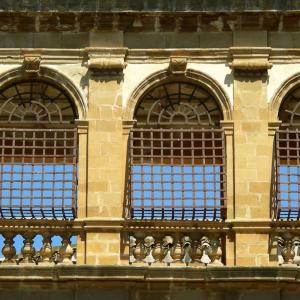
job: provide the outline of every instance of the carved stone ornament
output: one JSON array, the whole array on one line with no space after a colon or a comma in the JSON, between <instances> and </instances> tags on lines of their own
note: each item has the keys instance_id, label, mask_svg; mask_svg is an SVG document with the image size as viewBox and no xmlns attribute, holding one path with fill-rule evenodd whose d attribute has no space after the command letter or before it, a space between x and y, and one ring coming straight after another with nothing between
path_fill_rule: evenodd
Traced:
<instances>
[{"instance_id":1,"label":"carved stone ornament","mask_svg":"<svg viewBox=\"0 0 300 300\"><path fill-rule=\"evenodd\" d=\"M25 72L30 73L38 73L40 69L41 59L41 55L38 53L24 53L23 68Z\"/></svg>"},{"instance_id":2,"label":"carved stone ornament","mask_svg":"<svg viewBox=\"0 0 300 300\"><path fill-rule=\"evenodd\" d=\"M186 72L187 62L187 57L179 56L171 56L170 58L169 69L171 73L176 74L183 74Z\"/></svg>"},{"instance_id":3,"label":"carved stone ornament","mask_svg":"<svg viewBox=\"0 0 300 300\"><path fill-rule=\"evenodd\" d=\"M258 47L254 48L248 47L230 47L230 54L233 61L229 63L229 67L234 70L236 75L243 75L248 77L255 76L260 76L267 73L265 72L272 67L272 63L269 62L269 58L271 50L271 48L267 47Z\"/></svg>"},{"instance_id":4,"label":"carved stone ornament","mask_svg":"<svg viewBox=\"0 0 300 300\"><path fill-rule=\"evenodd\" d=\"M88 53L88 67L91 69L95 70L118 71L123 70L126 66L127 65L125 61L126 48L85 48Z\"/></svg>"}]
</instances>

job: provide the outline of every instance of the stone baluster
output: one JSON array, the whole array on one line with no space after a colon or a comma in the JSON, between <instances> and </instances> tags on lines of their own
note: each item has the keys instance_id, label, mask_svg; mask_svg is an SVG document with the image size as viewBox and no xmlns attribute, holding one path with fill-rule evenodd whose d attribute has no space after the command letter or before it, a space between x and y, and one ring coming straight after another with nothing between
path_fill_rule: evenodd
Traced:
<instances>
[{"instance_id":1,"label":"stone baluster","mask_svg":"<svg viewBox=\"0 0 300 300\"><path fill-rule=\"evenodd\" d=\"M70 238L71 235L70 234L66 234L62 236L63 240L62 239L62 244L59 250L60 258L61 258L61 262L65 264L72 264L73 249L71 245Z\"/></svg>"},{"instance_id":2,"label":"stone baluster","mask_svg":"<svg viewBox=\"0 0 300 300\"><path fill-rule=\"evenodd\" d=\"M295 258L295 253L292 240L289 234L285 235L288 236L285 238L279 237L277 241L278 245L278 248L280 252L278 254L282 256L283 262L283 264L293 264L294 256Z\"/></svg>"},{"instance_id":3,"label":"stone baluster","mask_svg":"<svg viewBox=\"0 0 300 300\"><path fill-rule=\"evenodd\" d=\"M73 249L73 253L71 259L72 264L77 264L77 248L74 247Z\"/></svg>"},{"instance_id":4,"label":"stone baluster","mask_svg":"<svg viewBox=\"0 0 300 300\"><path fill-rule=\"evenodd\" d=\"M40 257L41 255L42 262L49 263L51 262L52 254L53 256L51 240L51 236L49 233L45 233L43 236L43 244L39 252L40 252Z\"/></svg>"},{"instance_id":5,"label":"stone baluster","mask_svg":"<svg viewBox=\"0 0 300 300\"><path fill-rule=\"evenodd\" d=\"M135 252L135 257L137 262L143 261L142 260L143 253L142 248L142 243L141 241L137 241L135 250L134 254Z\"/></svg>"},{"instance_id":6,"label":"stone baluster","mask_svg":"<svg viewBox=\"0 0 300 300\"><path fill-rule=\"evenodd\" d=\"M277 239L277 250L278 264L280 265L284 264L284 260L282 255L282 251L285 245L285 241L282 237L278 236Z\"/></svg>"},{"instance_id":7,"label":"stone baluster","mask_svg":"<svg viewBox=\"0 0 300 300\"><path fill-rule=\"evenodd\" d=\"M211 260L211 264L214 265L219 266L223 266L222 259L222 253L221 242L220 238L218 238L210 241L211 249L210 253L209 251L209 256Z\"/></svg>"},{"instance_id":8,"label":"stone baluster","mask_svg":"<svg viewBox=\"0 0 300 300\"><path fill-rule=\"evenodd\" d=\"M36 234L30 233L25 233L23 237L24 237L24 241L23 242L24 246L22 247L21 252L23 259L21 260L25 263L30 263L34 262L35 249L33 245L33 239L35 235Z\"/></svg>"},{"instance_id":9,"label":"stone baluster","mask_svg":"<svg viewBox=\"0 0 300 300\"><path fill-rule=\"evenodd\" d=\"M200 258L200 262L201 262L206 266L210 263L211 263L210 255L212 251L211 244L210 246L210 241L207 236L203 236L200 241L200 245L202 252L202 257Z\"/></svg>"},{"instance_id":10,"label":"stone baluster","mask_svg":"<svg viewBox=\"0 0 300 300\"><path fill-rule=\"evenodd\" d=\"M292 241L293 243L293 247L295 255L294 254L293 263L299 265L300 265L300 239L297 235L296 237L294 237Z\"/></svg>"},{"instance_id":11,"label":"stone baluster","mask_svg":"<svg viewBox=\"0 0 300 300\"><path fill-rule=\"evenodd\" d=\"M168 265L169 267L174 260L172 256L172 252L174 245L174 239L171 237L173 236L165 236L163 239L162 247L162 251L163 257L162 261Z\"/></svg>"},{"instance_id":12,"label":"stone baluster","mask_svg":"<svg viewBox=\"0 0 300 300\"><path fill-rule=\"evenodd\" d=\"M182 240L182 245L183 255L182 262L186 264L188 266L192 261L192 241L190 237L188 236L183 236L181 242Z\"/></svg>"},{"instance_id":13,"label":"stone baluster","mask_svg":"<svg viewBox=\"0 0 300 300\"><path fill-rule=\"evenodd\" d=\"M15 235L12 233L7 232L9 233L3 233L4 239L4 245L2 249L2 253L4 257L4 263L13 263L16 254L16 250L14 246L14 242L13 240Z\"/></svg>"},{"instance_id":14,"label":"stone baluster","mask_svg":"<svg viewBox=\"0 0 300 300\"><path fill-rule=\"evenodd\" d=\"M134 236L130 236L129 239L129 264L135 263L137 260L135 256L135 253L137 246L136 238Z\"/></svg>"},{"instance_id":15,"label":"stone baluster","mask_svg":"<svg viewBox=\"0 0 300 300\"><path fill-rule=\"evenodd\" d=\"M143 245L144 258L143 261L149 265L150 265L155 262L153 255L155 248L155 240L152 236L149 236L145 237Z\"/></svg>"}]
</instances>

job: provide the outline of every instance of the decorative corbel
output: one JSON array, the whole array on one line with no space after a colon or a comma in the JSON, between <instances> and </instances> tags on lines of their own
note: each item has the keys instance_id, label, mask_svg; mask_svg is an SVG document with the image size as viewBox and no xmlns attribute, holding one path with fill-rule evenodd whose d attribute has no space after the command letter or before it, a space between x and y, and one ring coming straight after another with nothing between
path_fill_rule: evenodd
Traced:
<instances>
[{"instance_id":1,"label":"decorative corbel","mask_svg":"<svg viewBox=\"0 0 300 300\"><path fill-rule=\"evenodd\" d=\"M169 69L172 74L185 74L187 65L187 57L185 56L171 56L170 59L169 65Z\"/></svg>"},{"instance_id":2,"label":"decorative corbel","mask_svg":"<svg viewBox=\"0 0 300 300\"><path fill-rule=\"evenodd\" d=\"M234 132L234 121L230 120L221 120L220 123L222 129L224 130L225 136L233 136Z\"/></svg>"},{"instance_id":3,"label":"decorative corbel","mask_svg":"<svg viewBox=\"0 0 300 300\"><path fill-rule=\"evenodd\" d=\"M88 68L92 70L99 70L108 72L111 71L119 72L123 70L126 66L125 57L127 50L127 48L87 48L85 49L88 55Z\"/></svg>"},{"instance_id":4,"label":"decorative corbel","mask_svg":"<svg viewBox=\"0 0 300 300\"><path fill-rule=\"evenodd\" d=\"M122 121L123 135L129 135L130 130L132 129L136 122L136 120L124 120Z\"/></svg>"},{"instance_id":5,"label":"decorative corbel","mask_svg":"<svg viewBox=\"0 0 300 300\"><path fill-rule=\"evenodd\" d=\"M264 75L268 69L272 68L272 63L269 62L269 58L271 50L271 48L267 47L253 47L255 48L247 47L231 47L230 50L231 62L228 64L231 69L234 70L235 74L241 76L253 77L260 76Z\"/></svg>"},{"instance_id":6,"label":"decorative corbel","mask_svg":"<svg viewBox=\"0 0 300 300\"><path fill-rule=\"evenodd\" d=\"M269 122L268 125L268 135L271 136L275 136L276 132L280 127L282 123L282 121L272 121L274 122Z\"/></svg>"},{"instance_id":7,"label":"decorative corbel","mask_svg":"<svg viewBox=\"0 0 300 300\"><path fill-rule=\"evenodd\" d=\"M23 68L26 73L30 73L37 74L39 71L42 58L41 53L40 51L23 50L22 52L23 56Z\"/></svg>"}]
</instances>

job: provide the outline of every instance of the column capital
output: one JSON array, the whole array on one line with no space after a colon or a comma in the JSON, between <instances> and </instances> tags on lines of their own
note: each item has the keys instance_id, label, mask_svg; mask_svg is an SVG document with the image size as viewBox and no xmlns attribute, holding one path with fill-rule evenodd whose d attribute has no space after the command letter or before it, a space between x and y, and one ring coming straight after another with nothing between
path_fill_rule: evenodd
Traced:
<instances>
[{"instance_id":1,"label":"column capital","mask_svg":"<svg viewBox=\"0 0 300 300\"><path fill-rule=\"evenodd\" d=\"M272 122L268 122L268 135L271 136L275 136L276 131L278 130L282 123L282 121L270 121Z\"/></svg>"},{"instance_id":2,"label":"column capital","mask_svg":"<svg viewBox=\"0 0 300 300\"><path fill-rule=\"evenodd\" d=\"M230 68L234 70L237 75L241 76L254 77L258 77L263 75L272 67L272 63L269 60L271 49L270 47L231 47L229 53L231 60L228 64Z\"/></svg>"},{"instance_id":3,"label":"column capital","mask_svg":"<svg viewBox=\"0 0 300 300\"><path fill-rule=\"evenodd\" d=\"M136 122L136 120L124 120L122 121L123 135L129 135L130 130L131 130Z\"/></svg>"},{"instance_id":4,"label":"column capital","mask_svg":"<svg viewBox=\"0 0 300 300\"><path fill-rule=\"evenodd\" d=\"M220 125L223 130L224 130L225 134L225 136L233 136L234 128L234 121L232 120L222 120L221 122L220 120Z\"/></svg>"},{"instance_id":5,"label":"column capital","mask_svg":"<svg viewBox=\"0 0 300 300\"><path fill-rule=\"evenodd\" d=\"M89 47L84 49L87 54L88 58L88 68L93 70L114 71L122 71L126 66L125 57L128 49L120 47L121 48L107 48L93 47Z\"/></svg>"}]
</instances>

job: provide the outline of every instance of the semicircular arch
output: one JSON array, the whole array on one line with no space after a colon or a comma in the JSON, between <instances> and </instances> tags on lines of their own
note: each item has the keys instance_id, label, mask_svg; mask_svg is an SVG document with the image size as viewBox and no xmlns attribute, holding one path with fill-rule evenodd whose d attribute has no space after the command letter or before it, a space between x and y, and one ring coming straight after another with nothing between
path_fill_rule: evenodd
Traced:
<instances>
[{"instance_id":1,"label":"semicircular arch","mask_svg":"<svg viewBox=\"0 0 300 300\"><path fill-rule=\"evenodd\" d=\"M299 88L300 90L300 73L296 73L284 81L277 90L273 96L269 106L270 108L270 112L273 117L273 118L278 120L279 116L279 113L283 103L292 92Z\"/></svg>"},{"instance_id":2,"label":"semicircular arch","mask_svg":"<svg viewBox=\"0 0 300 300\"><path fill-rule=\"evenodd\" d=\"M190 69L188 69L184 75L178 74L172 74L166 69L152 74L145 79L139 86L135 88L130 97L127 105L123 115L123 120L128 121L133 120L136 107L145 94L156 86L160 85L164 83L169 83L173 81L180 81L193 84L205 89L208 93L212 96L219 106L222 112L223 116L223 120L232 120L231 107L230 102L228 97L218 82L206 74L202 72Z\"/></svg>"},{"instance_id":3,"label":"semicircular arch","mask_svg":"<svg viewBox=\"0 0 300 300\"><path fill-rule=\"evenodd\" d=\"M76 118L81 119L85 119L87 110L85 102L84 97L75 84L65 75L59 72L58 70L47 67L41 67L39 73L33 75L25 72L22 68L18 67L10 70L0 75L0 89L3 90L18 83L23 82L42 82L46 83L55 88L63 92L70 100L75 108L76 112Z\"/></svg>"}]
</instances>

